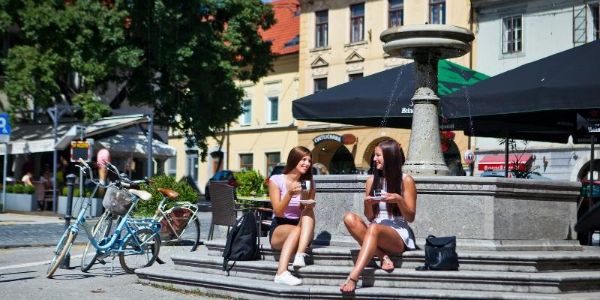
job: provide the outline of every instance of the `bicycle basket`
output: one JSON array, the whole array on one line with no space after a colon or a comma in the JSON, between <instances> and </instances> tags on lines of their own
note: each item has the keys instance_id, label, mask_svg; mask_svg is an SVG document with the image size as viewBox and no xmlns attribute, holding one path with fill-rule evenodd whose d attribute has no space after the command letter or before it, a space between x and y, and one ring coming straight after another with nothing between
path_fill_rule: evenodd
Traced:
<instances>
[{"instance_id":1,"label":"bicycle basket","mask_svg":"<svg viewBox=\"0 0 600 300\"><path fill-rule=\"evenodd\" d=\"M118 215L123 215L127 213L132 203L131 196L128 192L112 187L109 187L106 192L102 202L104 208L109 211L113 214Z\"/></svg>"}]
</instances>

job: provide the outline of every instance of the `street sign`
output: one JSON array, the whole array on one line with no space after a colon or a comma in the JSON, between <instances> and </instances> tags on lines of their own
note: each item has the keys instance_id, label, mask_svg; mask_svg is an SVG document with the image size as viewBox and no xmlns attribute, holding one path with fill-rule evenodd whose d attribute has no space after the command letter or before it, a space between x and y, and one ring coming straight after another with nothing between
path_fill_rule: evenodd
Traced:
<instances>
[{"instance_id":1,"label":"street sign","mask_svg":"<svg viewBox=\"0 0 600 300\"><path fill-rule=\"evenodd\" d=\"M2 143L6 143L10 140L11 128L9 120L9 115L6 113L1 113L0 116L0 142Z\"/></svg>"}]
</instances>

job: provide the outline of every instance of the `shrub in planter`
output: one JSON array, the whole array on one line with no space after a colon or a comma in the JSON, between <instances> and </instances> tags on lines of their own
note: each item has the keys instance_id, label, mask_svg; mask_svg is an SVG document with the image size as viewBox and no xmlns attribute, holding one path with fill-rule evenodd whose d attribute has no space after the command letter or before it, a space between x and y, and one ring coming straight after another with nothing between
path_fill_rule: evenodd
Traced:
<instances>
[{"instance_id":1,"label":"shrub in planter","mask_svg":"<svg viewBox=\"0 0 600 300\"><path fill-rule=\"evenodd\" d=\"M24 193L27 194L34 194L35 190L35 187L30 185L24 185Z\"/></svg>"},{"instance_id":2,"label":"shrub in planter","mask_svg":"<svg viewBox=\"0 0 600 300\"><path fill-rule=\"evenodd\" d=\"M254 170L247 170L249 171L244 171L234 174L236 180L238 184L236 190L238 195L245 196L257 195L261 195L265 193L264 184L264 177L258 172Z\"/></svg>"},{"instance_id":3,"label":"shrub in planter","mask_svg":"<svg viewBox=\"0 0 600 300\"><path fill-rule=\"evenodd\" d=\"M65 196L65 198L68 194L68 187L63 187L61 191L61 196ZM74 188L73 191L73 197L80 197L80 193L79 188ZM86 191L84 187L85 194L84 192L85 197L87 197L91 196L92 191L87 190Z\"/></svg>"},{"instance_id":4,"label":"shrub in planter","mask_svg":"<svg viewBox=\"0 0 600 300\"><path fill-rule=\"evenodd\" d=\"M15 186L10 184L6 186L6 193L13 193L13 187Z\"/></svg>"},{"instance_id":5,"label":"shrub in planter","mask_svg":"<svg viewBox=\"0 0 600 300\"><path fill-rule=\"evenodd\" d=\"M25 187L23 184L16 184L13 186L13 190L12 193L18 194L22 194L24 193Z\"/></svg>"},{"instance_id":6,"label":"shrub in planter","mask_svg":"<svg viewBox=\"0 0 600 300\"><path fill-rule=\"evenodd\" d=\"M151 178L151 183L148 185L143 183L140 188L151 193L152 195L152 199L148 201L141 201L137 203L135 214L137 216L144 216L149 217L153 216L162 198L162 194L158 192L158 188L167 188L176 191L179 195L176 201L187 201L193 203L197 203L199 197L197 192L183 179L177 182L174 177L164 175L160 175Z\"/></svg>"}]
</instances>

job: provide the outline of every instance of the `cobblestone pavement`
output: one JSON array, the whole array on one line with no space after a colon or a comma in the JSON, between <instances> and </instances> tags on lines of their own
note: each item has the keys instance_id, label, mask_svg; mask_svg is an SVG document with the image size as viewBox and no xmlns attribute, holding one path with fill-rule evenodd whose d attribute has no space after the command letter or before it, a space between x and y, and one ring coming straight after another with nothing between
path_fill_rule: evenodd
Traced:
<instances>
[{"instance_id":1,"label":"cobblestone pavement","mask_svg":"<svg viewBox=\"0 0 600 300\"><path fill-rule=\"evenodd\" d=\"M54 279L47 279L45 275L53 247L36 247L0 249L0 287L3 299L134 299L213 299L204 294L198 294L182 293L170 290L168 285L160 287L140 284L136 275L124 273L117 259L107 261L106 265L94 265L88 273L81 272L79 268L81 254L83 247L81 245L73 247L71 263L72 269L58 269L55 274ZM172 264L170 257L174 254L183 251L187 252L190 248L175 246L162 246L160 252L167 264ZM202 246L197 251L200 255L207 250Z\"/></svg>"},{"instance_id":2,"label":"cobblestone pavement","mask_svg":"<svg viewBox=\"0 0 600 300\"><path fill-rule=\"evenodd\" d=\"M64 220L57 219L59 217L53 217L29 215L7 216L0 213L0 248L54 246L64 231L65 229ZM211 216L211 212L199 212L199 218L201 225L201 240L206 240L210 228ZM215 238L223 237L226 232L226 228L218 226L215 230ZM87 243L87 238L83 229L80 235L76 240L76 243ZM92 224L95 220L88 221ZM14 219L19 219L19 221L14 221Z\"/></svg>"}]
</instances>

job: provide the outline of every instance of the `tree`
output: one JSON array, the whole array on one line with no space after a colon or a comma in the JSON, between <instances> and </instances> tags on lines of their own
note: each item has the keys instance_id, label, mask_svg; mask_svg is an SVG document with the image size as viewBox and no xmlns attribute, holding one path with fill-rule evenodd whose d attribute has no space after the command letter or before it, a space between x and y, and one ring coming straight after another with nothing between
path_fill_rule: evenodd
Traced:
<instances>
[{"instance_id":1,"label":"tree","mask_svg":"<svg viewBox=\"0 0 600 300\"><path fill-rule=\"evenodd\" d=\"M143 52L126 42L126 31L122 26L124 18L128 15L127 11L116 8L105 1L69 1L35 0L18 1L12 0L0 0L0 35L13 43L2 63L6 81L4 89L9 98L11 111L25 118L29 116L26 111L35 111L65 102L82 108L86 120L90 121L109 114L111 108L99 100L95 93L111 80L119 80L119 71L140 66Z\"/></svg>"},{"instance_id":2,"label":"tree","mask_svg":"<svg viewBox=\"0 0 600 300\"><path fill-rule=\"evenodd\" d=\"M151 103L155 108L155 116L159 123L166 124L182 133L190 140L196 141L205 159L207 150L206 137L214 137L225 130L226 126L237 118L242 112L243 91L236 86L235 79L256 81L267 74L271 69L274 56L270 53L270 42L262 40L258 30L268 29L274 22L274 16L270 6L262 4L260 0L159 1L135 0L128 3L128 8L132 13L131 18L130 39L133 44L144 50L144 63L132 72L129 82L129 100L135 104Z\"/></svg>"},{"instance_id":3,"label":"tree","mask_svg":"<svg viewBox=\"0 0 600 300\"><path fill-rule=\"evenodd\" d=\"M258 0L195 0L183 1L137 0L113 1L109 0L33 1L0 0L0 34L6 35L12 23L19 27L19 42L9 50L4 65L7 81L5 88L14 109L25 109L31 98L36 107L46 108L62 97L70 102L82 106L88 119L96 118L106 112L106 107L94 99L94 91L109 81L124 82L128 100L134 105L149 105L154 108L155 123L169 126L197 143L205 158L207 150L207 137L214 137L242 113L241 103L244 92L236 86L235 80L256 81L271 70L274 57L270 50L270 42L262 40L259 31L268 29L274 22L274 16L270 6ZM75 89L68 79L76 72L84 78L85 84L82 90Z\"/></svg>"}]
</instances>

